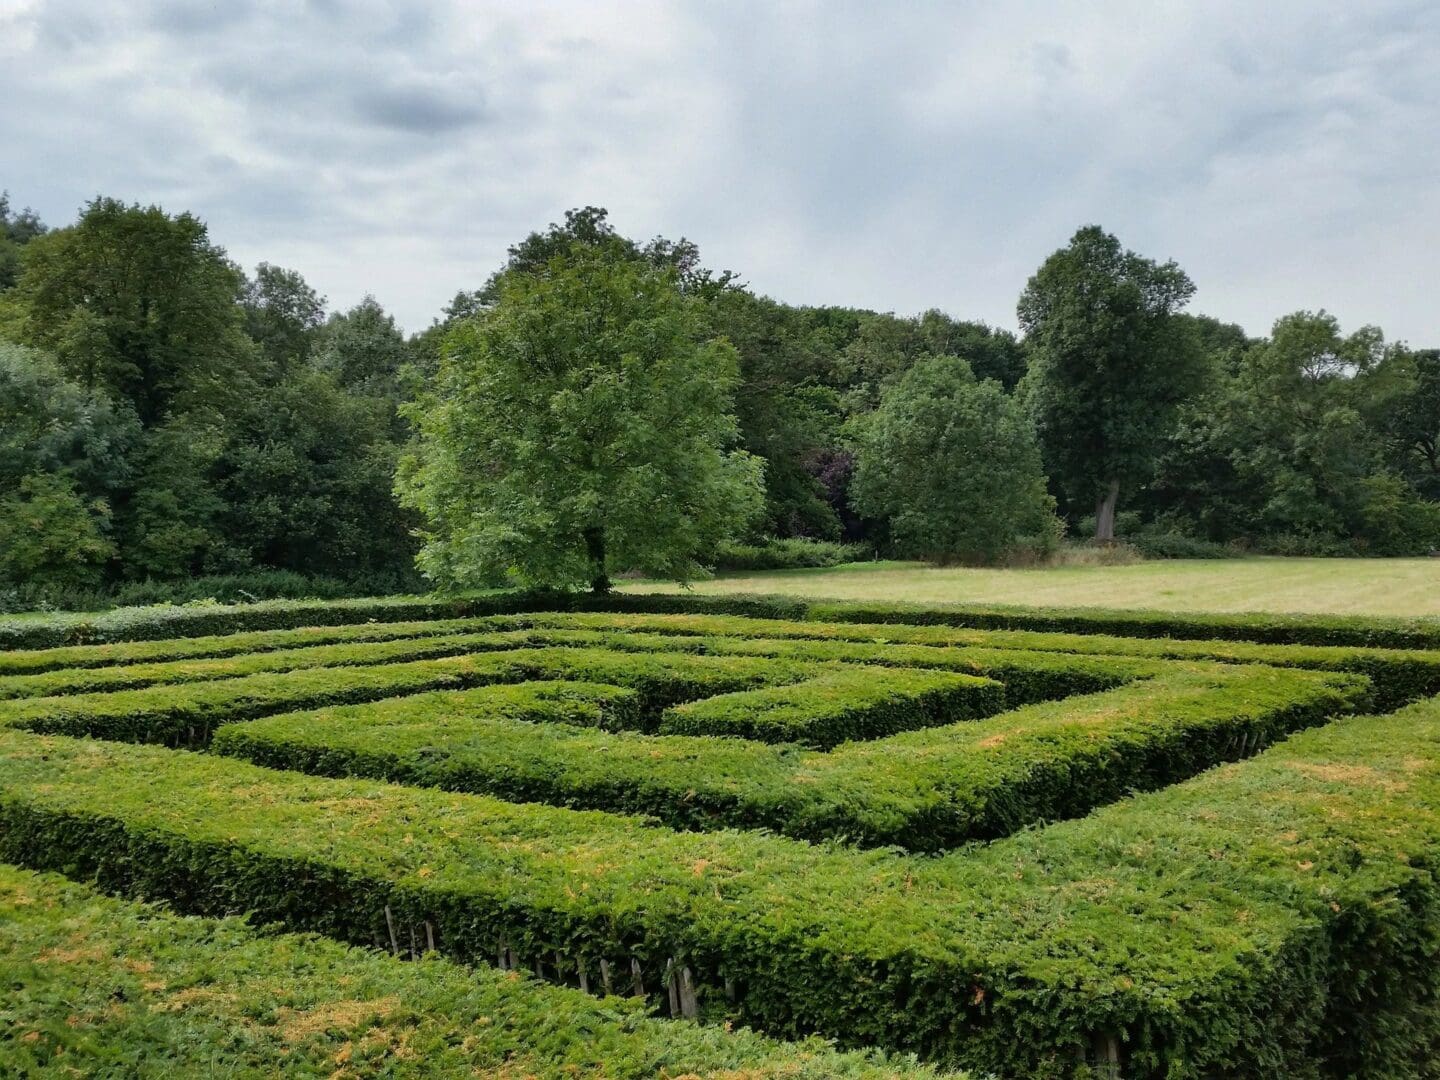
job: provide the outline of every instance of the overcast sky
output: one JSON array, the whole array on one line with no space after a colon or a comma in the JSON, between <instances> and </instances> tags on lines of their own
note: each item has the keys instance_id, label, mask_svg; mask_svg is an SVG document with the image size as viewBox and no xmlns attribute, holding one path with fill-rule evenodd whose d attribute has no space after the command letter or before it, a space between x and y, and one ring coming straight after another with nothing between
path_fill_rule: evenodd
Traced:
<instances>
[{"instance_id":1,"label":"overcast sky","mask_svg":"<svg viewBox=\"0 0 1440 1080\"><path fill-rule=\"evenodd\" d=\"M0 0L0 186L59 225L96 193L198 213L234 258L248 268L263 259L299 270L339 308L373 292L410 330L423 328L458 289L478 286L517 239L581 204L605 205L623 233L692 238L711 267L737 270L756 290L789 302L848 304L912 314L931 307L1013 328L1015 300L1031 271L1082 224L1099 223L1145 255L1178 260L1200 287L1193 308L1263 332L1286 311L1326 307L1350 329L1367 322L1415 345L1440 344L1440 2L949 3L450 3L418 3Z\"/></svg>"}]
</instances>

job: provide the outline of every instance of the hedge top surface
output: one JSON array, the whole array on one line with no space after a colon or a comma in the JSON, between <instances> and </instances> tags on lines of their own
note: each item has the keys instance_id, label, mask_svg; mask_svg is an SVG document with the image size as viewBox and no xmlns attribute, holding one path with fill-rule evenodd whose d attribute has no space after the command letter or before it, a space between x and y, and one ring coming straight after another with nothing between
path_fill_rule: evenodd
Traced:
<instances>
[{"instance_id":1,"label":"hedge top surface","mask_svg":"<svg viewBox=\"0 0 1440 1080\"><path fill-rule=\"evenodd\" d=\"M788 1044L751 1033L648 1018L640 1001L591 996L489 968L466 968L432 955L412 964L310 935L260 933L240 920L181 917L154 906L110 898L59 877L0 866L0 985L26 988L0 1008L0 1073L16 1076L52 1069L78 1074L154 1078L201 1074L230 1077L315 1076L470 1077L477 1075L639 1078L682 1076L873 1080L939 1076L933 1069L876 1054L839 1053L820 1040Z\"/></svg>"},{"instance_id":2,"label":"hedge top surface","mask_svg":"<svg viewBox=\"0 0 1440 1080\"><path fill-rule=\"evenodd\" d=\"M68 614L0 620L0 650L41 648L95 642L111 642L357 622L452 618L532 610L597 610L647 612L709 612L833 621L935 623L963 626L1120 634L1125 636L1247 640L1271 643L1354 645L1405 648L1440 648L1440 620L1256 613L1223 615L1095 609L1031 608L990 605L945 605L883 604L799 599L785 596L703 596L679 594L621 594L597 598L586 595L496 592L450 597L403 597L326 601L271 601L248 605L132 608L97 614Z\"/></svg>"},{"instance_id":3,"label":"hedge top surface","mask_svg":"<svg viewBox=\"0 0 1440 1080\"><path fill-rule=\"evenodd\" d=\"M1289 924L1296 886L1337 873L1348 878L1355 836L1393 859L1397 841L1387 823L1357 811L1402 803L1400 819L1434 833L1437 811L1410 805L1440 782L1440 758L1416 757L1416 748L1440 742L1440 716L1435 710L1382 720L1344 721L1288 742L1250 762L1065 823L935 859L836 849L751 833L677 833L621 815L506 803L486 797L293 775L187 752L0 731L5 798L123 817L132 824L303 858L331 859L363 873L440 890L499 889L531 902L615 917L617 934L642 911L651 932L671 933L735 918L849 953L987 965L1000 958L1085 982L1102 975L1088 949L1069 951L1082 940L1109 941L1123 930L1130 979L1174 992L1264 946L1279 925ZM1347 742L1366 765L1335 774L1303 763L1335 742ZM1156 862L1196 856L1202 879L1155 877ZM1270 865L1278 851L1294 866L1309 862L1303 877ZM1063 935L1034 936L1033 926L1054 923L1071 928ZM1248 846L1216 861L1209 853L1242 841ZM1174 891L1195 891L1182 912L1175 908ZM1357 807L1356 815L1336 815L1337 799ZM1225 789L1245 791L1238 802Z\"/></svg>"}]
</instances>

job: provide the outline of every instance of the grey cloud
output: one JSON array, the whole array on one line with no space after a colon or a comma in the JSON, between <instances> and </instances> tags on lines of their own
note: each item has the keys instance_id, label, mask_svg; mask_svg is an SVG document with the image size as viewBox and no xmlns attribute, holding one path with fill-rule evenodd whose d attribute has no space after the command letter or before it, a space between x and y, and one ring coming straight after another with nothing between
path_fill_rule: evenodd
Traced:
<instances>
[{"instance_id":1,"label":"grey cloud","mask_svg":"<svg viewBox=\"0 0 1440 1080\"><path fill-rule=\"evenodd\" d=\"M515 239L579 204L608 204L619 227L639 237L688 234L707 257L782 299L914 311L934 306L1012 326L1014 300L1034 266L1084 222L1098 221L1147 254L1178 258L1200 285L1197 307L1260 332L1287 309L1326 306L1351 325L1375 321L1393 335L1440 345L1440 327L1424 283L1440 278L1440 148L1428 136L1440 122L1440 5L1409 0L1350 6L1338 0L1194 0L1163 6L1132 0L1062 8L1032 0L1003 5L713 4L641 0L417 5L396 0L250 0L215 5L159 0L109 7L74 0L0 0L0 144L7 148L0 185L57 224L97 192L199 212L236 259L291 264L342 307L373 291L412 328L424 326L457 289L481 282Z\"/></svg>"},{"instance_id":2,"label":"grey cloud","mask_svg":"<svg viewBox=\"0 0 1440 1080\"><path fill-rule=\"evenodd\" d=\"M357 113L366 120L392 130L431 135L451 132L478 124L486 119L486 112L480 100L447 95L425 87L412 86L368 89L358 93L354 102Z\"/></svg>"}]
</instances>

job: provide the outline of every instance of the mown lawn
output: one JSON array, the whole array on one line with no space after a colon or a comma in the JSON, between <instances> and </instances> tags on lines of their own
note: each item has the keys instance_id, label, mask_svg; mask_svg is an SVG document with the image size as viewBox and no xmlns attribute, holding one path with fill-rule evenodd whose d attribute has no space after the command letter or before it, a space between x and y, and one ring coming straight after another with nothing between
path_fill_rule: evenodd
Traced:
<instances>
[{"instance_id":1,"label":"mown lawn","mask_svg":"<svg viewBox=\"0 0 1440 1080\"><path fill-rule=\"evenodd\" d=\"M858 563L829 569L737 573L692 584L697 593L780 593L838 599L940 603L983 603L1222 612L1267 611L1440 617L1440 558L1390 559L1328 559L1257 557L1225 560L1160 560L1121 566L1069 566L1028 569L943 568L905 562ZM636 592L673 591L675 585L636 581L623 587Z\"/></svg>"}]
</instances>

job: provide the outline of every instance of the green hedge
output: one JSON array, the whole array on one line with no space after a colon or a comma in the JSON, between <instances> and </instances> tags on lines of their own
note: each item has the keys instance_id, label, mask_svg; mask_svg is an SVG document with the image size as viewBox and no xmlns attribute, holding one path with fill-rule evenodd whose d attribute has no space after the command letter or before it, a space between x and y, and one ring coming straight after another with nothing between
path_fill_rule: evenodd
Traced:
<instances>
[{"instance_id":1,"label":"green hedge","mask_svg":"<svg viewBox=\"0 0 1440 1080\"><path fill-rule=\"evenodd\" d=\"M59 877L0 866L0 984L7 988L0 1030L0 1074L12 1077L47 1075L123 1076L128 1078L322 1076L434 1077L599 1075L638 1080L668 1076L881 1080L938 1075L926 1067L876 1054L842 1054L818 1040L790 1045L754 1034L649 1018L640 1001L605 999L487 968L464 968L432 954L410 964L310 935L261 933L239 920L186 918L153 906L106 897Z\"/></svg>"},{"instance_id":2,"label":"green hedge","mask_svg":"<svg viewBox=\"0 0 1440 1080\"><path fill-rule=\"evenodd\" d=\"M846 741L875 739L903 731L933 727L993 715L1005 707L1005 687L993 680L948 672L916 670L887 670L851 665L796 684L715 696L665 709L657 729L663 734L731 736L771 743L798 743L824 751Z\"/></svg>"},{"instance_id":3,"label":"green hedge","mask_svg":"<svg viewBox=\"0 0 1440 1080\"><path fill-rule=\"evenodd\" d=\"M95 668L148 663L220 658L306 647L438 636L494 630L487 618L469 619L444 619L389 623L362 623L340 626L323 626L153 640L115 642L111 644L75 645L27 650L0 651L0 676L30 675L65 669Z\"/></svg>"},{"instance_id":4,"label":"green hedge","mask_svg":"<svg viewBox=\"0 0 1440 1080\"><path fill-rule=\"evenodd\" d=\"M1020 607L973 605L939 606L818 601L806 605L805 619L843 622L933 624L986 629L1013 629L1136 637L1239 640L1276 644L1339 645L1393 648L1440 648L1440 619L1426 618L1401 619L1358 616L1267 613L1193 613L1072 608Z\"/></svg>"},{"instance_id":5,"label":"green hedge","mask_svg":"<svg viewBox=\"0 0 1440 1080\"><path fill-rule=\"evenodd\" d=\"M1037 700L1056 695L1050 679L1064 667L1055 654L1096 657L1088 670L1102 679L1107 671L1128 670L1136 675L1155 670L1144 662L1173 659L1306 668L1364 674L1375 681L1375 707L1384 712L1421 698L1440 694L1440 651L1328 646L1270 645L1242 642L1153 639L1024 631L988 631L933 625L831 623L692 614L688 615L633 615L622 617L632 642L644 642L646 648L690 649L689 641L731 638L731 642L706 646L713 651L849 660L870 663L912 663L927 649L966 649L968 655L988 655L983 672L1008 683L1014 700ZM489 625L496 630L595 631L602 627L616 629L615 615L538 612L494 618ZM1026 670L1036 670L1030 657L1041 650L1052 655L1041 666L1050 673L1031 697L1023 697ZM1080 682L1087 669L1072 661L1077 680L1070 693L1102 688ZM772 641L826 642L826 650L810 645L775 649ZM1009 651L1010 668L1000 661ZM1027 655L1023 661L1014 656L1018 651Z\"/></svg>"},{"instance_id":6,"label":"green hedge","mask_svg":"<svg viewBox=\"0 0 1440 1080\"><path fill-rule=\"evenodd\" d=\"M105 887L164 897L198 913L240 910L362 942L385 938L387 905L401 931L429 923L441 951L479 960L503 948L570 966L637 959L651 983L671 956L694 971L707 1001L730 978L739 1016L779 1033L814 1029L1010 1075L1068 1076L1097 1031L1119 1038L1127 1077L1326 1075L1415 1076L1436 1033L1437 929L1440 924L1440 707L1430 702L1391 717L1348 719L1293 738L1259 757L1064 823L933 860L820 848L756 834L667 832L630 819L363 782L311 778L183 752L0 731L0 857L97 877Z\"/></svg>"},{"instance_id":7,"label":"green hedge","mask_svg":"<svg viewBox=\"0 0 1440 1080\"><path fill-rule=\"evenodd\" d=\"M23 727L33 731L189 746L204 744L219 724L330 704L359 703L431 690L545 679L614 683L636 690L638 710L612 718L629 726L652 727L664 708L698 698L802 680L820 672L818 667L762 657L734 656L647 655L574 647L509 650L371 666L303 669L129 690L0 701L0 726Z\"/></svg>"},{"instance_id":8,"label":"green hedge","mask_svg":"<svg viewBox=\"0 0 1440 1080\"><path fill-rule=\"evenodd\" d=\"M499 592L455 597L402 597L325 601L275 601L233 606L166 606L124 609L95 615L61 614L0 620L0 649L38 649L71 645L221 634L293 627L468 617L542 610L729 614L768 618L849 622L930 624L987 629L1012 629L1138 637L1239 640L1278 644L1339 645L1391 648L1440 648L1440 620L1259 613L1223 614L974 605L871 604L756 595L624 594L596 597L586 594Z\"/></svg>"},{"instance_id":9,"label":"green hedge","mask_svg":"<svg viewBox=\"0 0 1440 1080\"><path fill-rule=\"evenodd\" d=\"M122 609L96 614L63 613L47 616L32 615L0 620L0 651L45 649L68 646L191 637L307 627L340 626L365 622L392 622L457 619L540 610L687 612L702 602L704 611L778 618L803 617L807 603L784 597L702 598L664 595L646 596L552 593L494 592L453 598L435 597L385 597L360 600L306 601L271 601L239 605L160 606Z\"/></svg>"},{"instance_id":10,"label":"green hedge","mask_svg":"<svg viewBox=\"0 0 1440 1080\"><path fill-rule=\"evenodd\" d=\"M1363 688L1353 678L1257 667L1180 669L1097 697L1066 700L820 753L732 738L661 736L576 730L577 719L534 712L523 684L277 716L219 728L214 750L269 766L332 776L363 776L556 805L644 813L679 828L763 828L800 838L935 851L975 839L1005 835L1039 821L1083 814L1136 788L1154 788L1189 776L1347 708Z\"/></svg>"},{"instance_id":11,"label":"green hedge","mask_svg":"<svg viewBox=\"0 0 1440 1080\"><path fill-rule=\"evenodd\" d=\"M235 678L258 674L323 668L371 666L515 649L531 643L538 635L528 630L417 637L383 641L311 646L213 658L53 670L36 674L0 676L0 701L32 697L109 692Z\"/></svg>"}]
</instances>

